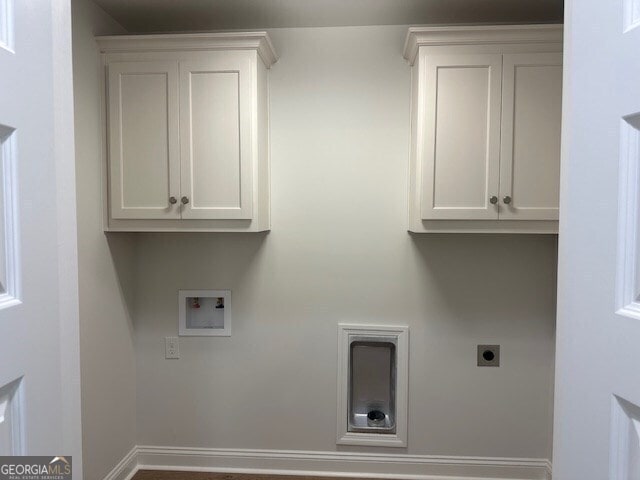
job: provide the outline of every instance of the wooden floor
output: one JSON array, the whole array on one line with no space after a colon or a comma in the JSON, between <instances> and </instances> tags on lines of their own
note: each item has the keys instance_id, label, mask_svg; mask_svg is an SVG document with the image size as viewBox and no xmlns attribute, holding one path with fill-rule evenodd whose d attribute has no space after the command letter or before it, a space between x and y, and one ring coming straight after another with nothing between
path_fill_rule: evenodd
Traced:
<instances>
[{"instance_id":1,"label":"wooden floor","mask_svg":"<svg viewBox=\"0 0 640 480\"><path fill-rule=\"evenodd\" d=\"M328 480L327 477L299 476L252 474L213 473L199 472L156 471L153 470L141 470L136 473L132 480ZM329 480L354 480L352 479L344 479L333 477ZM361 480L367 479L357 479Z\"/></svg>"}]
</instances>

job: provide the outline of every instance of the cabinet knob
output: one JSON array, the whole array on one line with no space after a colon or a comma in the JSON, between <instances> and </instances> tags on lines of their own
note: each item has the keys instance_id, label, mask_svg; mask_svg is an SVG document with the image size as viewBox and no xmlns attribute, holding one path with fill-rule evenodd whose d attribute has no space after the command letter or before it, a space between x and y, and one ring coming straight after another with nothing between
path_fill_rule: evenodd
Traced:
<instances>
[{"instance_id":1,"label":"cabinet knob","mask_svg":"<svg viewBox=\"0 0 640 480\"><path fill-rule=\"evenodd\" d=\"M181 199L181 203L185 205L189 203L189 198L185 196L184 195Z\"/></svg>"},{"instance_id":2,"label":"cabinet knob","mask_svg":"<svg viewBox=\"0 0 640 480\"><path fill-rule=\"evenodd\" d=\"M174 196L170 196L169 199L169 203L173 205L177 203L177 198Z\"/></svg>"},{"instance_id":3,"label":"cabinet knob","mask_svg":"<svg viewBox=\"0 0 640 480\"><path fill-rule=\"evenodd\" d=\"M498 197L494 195L489 198L490 203L495 205L498 201Z\"/></svg>"},{"instance_id":4,"label":"cabinet knob","mask_svg":"<svg viewBox=\"0 0 640 480\"><path fill-rule=\"evenodd\" d=\"M503 202L508 205L509 204L511 203L512 199L510 196L506 196L503 198Z\"/></svg>"}]
</instances>

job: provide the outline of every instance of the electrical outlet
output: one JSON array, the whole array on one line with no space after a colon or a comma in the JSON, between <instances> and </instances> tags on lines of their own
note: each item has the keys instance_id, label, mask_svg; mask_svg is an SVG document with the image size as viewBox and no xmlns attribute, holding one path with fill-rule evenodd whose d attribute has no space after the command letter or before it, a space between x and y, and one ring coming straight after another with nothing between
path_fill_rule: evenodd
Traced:
<instances>
[{"instance_id":1,"label":"electrical outlet","mask_svg":"<svg viewBox=\"0 0 640 480\"><path fill-rule=\"evenodd\" d=\"M180 357L178 337L165 337L165 359L179 359Z\"/></svg>"},{"instance_id":2,"label":"electrical outlet","mask_svg":"<svg viewBox=\"0 0 640 480\"><path fill-rule=\"evenodd\" d=\"M500 345L477 345L477 365L480 367L500 367Z\"/></svg>"}]
</instances>

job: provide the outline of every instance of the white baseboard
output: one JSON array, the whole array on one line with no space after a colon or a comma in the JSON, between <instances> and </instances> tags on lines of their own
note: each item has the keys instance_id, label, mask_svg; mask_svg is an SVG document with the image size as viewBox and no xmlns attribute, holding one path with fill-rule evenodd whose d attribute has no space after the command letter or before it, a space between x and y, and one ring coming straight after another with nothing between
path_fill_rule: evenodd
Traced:
<instances>
[{"instance_id":1,"label":"white baseboard","mask_svg":"<svg viewBox=\"0 0 640 480\"><path fill-rule=\"evenodd\" d=\"M134 446L116 466L112 470L103 480L130 480L138 470L138 447Z\"/></svg>"},{"instance_id":2,"label":"white baseboard","mask_svg":"<svg viewBox=\"0 0 640 480\"><path fill-rule=\"evenodd\" d=\"M168 470L293 475L410 480L551 480L551 463L545 459L465 457L436 456L342 452L193 448L179 447L137 446L114 468L104 480L130 480L138 470Z\"/></svg>"}]
</instances>

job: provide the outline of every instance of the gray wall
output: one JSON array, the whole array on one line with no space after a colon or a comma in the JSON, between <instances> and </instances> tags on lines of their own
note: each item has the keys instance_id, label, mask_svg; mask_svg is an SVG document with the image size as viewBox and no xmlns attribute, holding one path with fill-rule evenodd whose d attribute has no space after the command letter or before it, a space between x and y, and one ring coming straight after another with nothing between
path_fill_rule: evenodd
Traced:
<instances>
[{"instance_id":1,"label":"gray wall","mask_svg":"<svg viewBox=\"0 0 640 480\"><path fill-rule=\"evenodd\" d=\"M410 69L401 56L406 27L274 29L270 32L282 59L271 70L272 230L269 234L141 234L136 238L134 311L136 338L138 444L150 445L311 450L335 450L336 387L336 332L339 321L406 325L410 326L409 443L407 453L420 454L550 458L551 439L556 247L555 236L455 235L411 236L406 231ZM163 337L177 334L177 289L228 288L233 290L233 336L229 338L180 338L181 360L165 360ZM502 368L476 368L476 347L480 343L502 344ZM108 369L114 358L100 358Z\"/></svg>"},{"instance_id":2,"label":"gray wall","mask_svg":"<svg viewBox=\"0 0 640 480\"><path fill-rule=\"evenodd\" d=\"M94 39L94 34L120 33L125 30L89 0L72 0L76 162L79 276L83 443L84 463L84 479L102 479L136 443L135 392L135 367L133 329L126 299L133 291L131 266L135 238L125 235L115 236L109 241L102 231L101 169L102 165L102 128L100 116L100 96L98 52Z\"/></svg>"}]
</instances>

